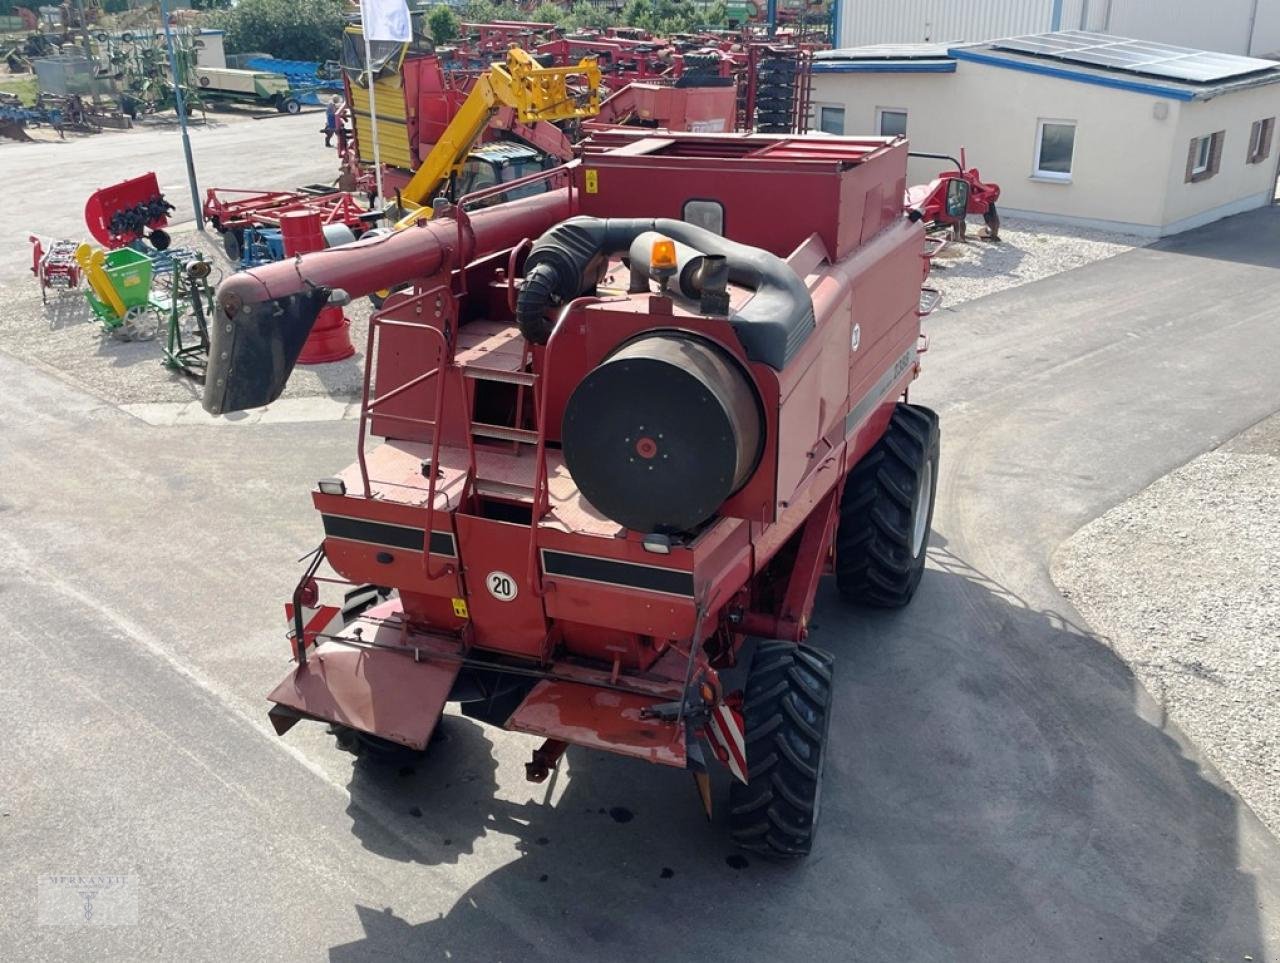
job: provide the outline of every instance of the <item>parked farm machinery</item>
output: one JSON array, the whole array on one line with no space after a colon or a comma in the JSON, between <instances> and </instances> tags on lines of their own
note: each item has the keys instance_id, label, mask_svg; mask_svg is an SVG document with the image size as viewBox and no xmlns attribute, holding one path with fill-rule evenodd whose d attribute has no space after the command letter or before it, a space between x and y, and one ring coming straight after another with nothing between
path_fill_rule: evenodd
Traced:
<instances>
[{"instance_id":1,"label":"parked farm machinery","mask_svg":"<svg viewBox=\"0 0 1280 963\"><path fill-rule=\"evenodd\" d=\"M591 135L580 161L536 175L549 189L469 214L466 203L398 231L231 275L217 290L204 408L219 415L275 400L319 312L331 304L402 284L370 322L355 463L310 493L325 535L287 606L294 668L271 694L270 720L282 736L300 720L320 720L361 751L423 753L449 701L468 717L544 739L526 766L529 779L542 781L571 744L689 771L710 817L712 765L731 774L727 823L738 845L776 858L801 857L813 847L834 702L833 656L810 644L810 617L821 574L832 571L841 595L854 603L894 607L909 603L923 576L937 472L938 418L905 397L920 368L924 227L886 199L905 179L907 146L899 140L605 130ZM335 580L346 595L326 600Z\"/></svg>"},{"instance_id":2,"label":"parked farm machinery","mask_svg":"<svg viewBox=\"0 0 1280 963\"><path fill-rule=\"evenodd\" d=\"M171 238L165 229L168 225L168 214L175 209L160 191L158 180L154 172L144 174L95 191L86 201L85 212L86 225L94 238L106 248L119 248L146 238L158 251L167 248Z\"/></svg>"},{"instance_id":3,"label":"parked farm machinery","mask_svg":"<svg viewBox=\"0 0 1280 963\"><path fill-rule=\"evenodd\" d=\"M996 205L1000 195L1000 185L984 182L978 170L967 166L965 152L962 147L959 160L951 155L911 151L910 157L945 160L955 164L956 170L945 170L927 184L908 188L904 203L911 216L921 219L927 226L950 228L958 241L966 238L967 214L982 215L985 225L983 238L995 242L999 241L1000 220Z\"/></svg>"},{"instance_id":4,"label":"parked farm machinery","mask_svg":"<svg viewBox=\"0 0 1280 963\"><path fill-rule=\"evenodd\" d=\"M318 214L330 246L350 241L360 236L381 216L362 207L353 194L322 185L311 185L292 191L264 191L228 188L209 188L202 206L204 216L222 236L224 249L228 257L247 266L284 257L280 232L280 217L293 212L310 211Z\"/></svg>"}]
</instances>

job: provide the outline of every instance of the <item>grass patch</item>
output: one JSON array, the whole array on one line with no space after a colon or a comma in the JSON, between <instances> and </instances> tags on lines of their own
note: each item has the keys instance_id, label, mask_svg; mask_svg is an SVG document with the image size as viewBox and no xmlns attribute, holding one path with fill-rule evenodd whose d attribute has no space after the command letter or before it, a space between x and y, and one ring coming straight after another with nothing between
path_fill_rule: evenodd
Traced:
<instances>
[{"instance_id":1,"label":"grass patch","mask_svg":"<svg viewBox=\"0 0 1280 963\"><path fill-rule=\"evenodd\" d=\"M12 76L0 75L0 92L17 94L24 106L34 106L39 92L38 81L34 75L22 75Z\"/></svg>"}]
</instances>

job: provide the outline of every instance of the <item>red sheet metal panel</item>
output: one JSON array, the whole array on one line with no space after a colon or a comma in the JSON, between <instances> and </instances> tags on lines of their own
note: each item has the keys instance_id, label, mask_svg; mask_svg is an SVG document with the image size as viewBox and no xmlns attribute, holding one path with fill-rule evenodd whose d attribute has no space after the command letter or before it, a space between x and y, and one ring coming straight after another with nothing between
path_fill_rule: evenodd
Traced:
<instances>
[{"instance_id":1,"label":"red sheet metal panel","mask_svg":"<svg viewBox=\"0 0 1280 963\"><path fill-rule=\"evenodd\" d=\"M269 695L269 701L301 711L307 715L349 726L416 749L425 748L461 666L461 660L435 655L427 656L416 662L412 653L327 640L319 644L303 666L299 667Z\"/></svg>"},{"instance_id":2,"label":"red sheet metal panel","mask_svg":"<svg viewBox=\"0 0 1280 963\"><path fill-rule=\"evenodd\" d=\"M507 722L507 728L679 768L687 768L684 725L641 717L641 710L660 701L649 697L572 683L544 681L537 684Z\"/></svg>"}]
</instances>

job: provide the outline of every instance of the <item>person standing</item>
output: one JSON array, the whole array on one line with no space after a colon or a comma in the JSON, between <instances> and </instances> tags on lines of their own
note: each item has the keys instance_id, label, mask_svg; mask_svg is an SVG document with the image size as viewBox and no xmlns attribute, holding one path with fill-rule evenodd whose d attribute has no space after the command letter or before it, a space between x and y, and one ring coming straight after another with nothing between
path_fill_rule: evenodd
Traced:
<instances>
[{"instance_id":1,"label":"person standing","mask_svg":"<svg viewBox=\"0 0 1280 963\"><path fill-rule=\"evenodd\" d=\"M325 136L325 147L332 147L332 138L338 130L339 116L341 108L341 98L334 94L326 107L325 124L322 132Z\"/></svg>"}]
</instances>

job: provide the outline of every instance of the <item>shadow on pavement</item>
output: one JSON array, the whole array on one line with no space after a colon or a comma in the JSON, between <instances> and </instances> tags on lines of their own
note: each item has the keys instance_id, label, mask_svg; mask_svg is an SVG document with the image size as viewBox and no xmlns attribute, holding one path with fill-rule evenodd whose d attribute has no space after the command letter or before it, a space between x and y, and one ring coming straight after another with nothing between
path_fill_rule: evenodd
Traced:
<instances>
[{"instance_id":1,"label":"shadow on pavement","mask_svg":"<svg viewBox=\"0 0 1280 963\"><path fill-rule=\"evenodd\" d=\"M1156 242L1149 249L1271 268L1280 267L1280 205L1273 204L1218 221Z\"/></svg>"},{"instance_id":2,"label":"shadow on pavement","mask_svg":"<svg viewBox=\"0 0 1280 963\"><path fill-rule=\"evenodd\" d=\"M450 739L418 773L353 781L352 830L367 847L397 861L460 862L482 833L513 836L519 856L473 886L439 919L406 921L391 907L356 906L366 937L331 949L331 961L557 959L1185 960L1262 958L1254 879L1237 868L1237 803L1207 778L1166 731L1141 716L1132 674L1100 640L1051 612L1036 611L941 547L913 607L902 613L858 613L842 606L824 583L812 641L837 654L837 697L816 854L799 865L777 866L737 855L728 842L722 810L709 826L698 809L688 775L600 754L570 751L563 795L552 806L493 799L495 764L484 736L468 721L449 718ZM393 839L362 805L370 792L383 806L420 807L421 853Z\"/></svg>"}]
</instances>

